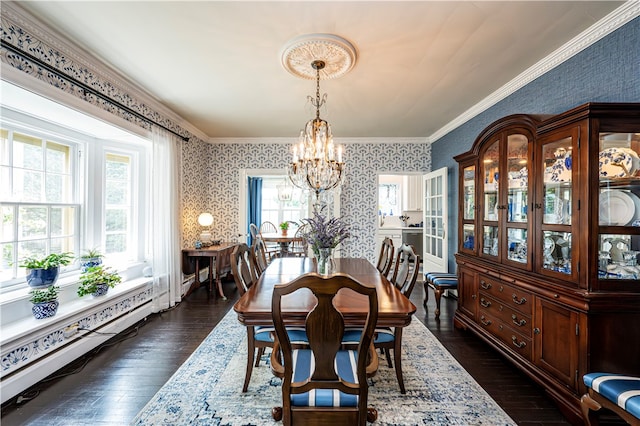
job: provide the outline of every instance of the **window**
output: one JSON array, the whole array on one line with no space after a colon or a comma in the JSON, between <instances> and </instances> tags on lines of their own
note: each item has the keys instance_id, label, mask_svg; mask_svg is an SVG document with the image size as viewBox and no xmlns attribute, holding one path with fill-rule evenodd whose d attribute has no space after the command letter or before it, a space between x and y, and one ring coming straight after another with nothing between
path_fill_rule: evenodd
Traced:
<instances>
[{"instance_id":1,"label":"window","mask_svg":"<svg viewBox=\"0 0 640 426\"><path fill-rule=\"evenodd\" d=\"M288 178L285 176L263 176L262 193L262 211L261 216L263 222L269 221L277 225L285 221L291 221L300 223L301 219L308 217L307 210L307 204L308 194L295 187L290 201L280 201L278 197L278 185L282 185L283 181Z\"/></svg>"},{"instance_id":2,"label":"window","mask_svg":"<svg viewBox=\"0 0 640 426\"><path fill-rule=\"evenodd\" d=\"M89 136L29 117L20 122L21 113L12 112L10 119L3 120L0 132L0 208L2 219L0 230L0 291L25 285L25 273L19 266L20 260L29 256L43 256L52 252L71 252L78 257L84 250L98 248L105 256L105 263L121 270L131 262L144 261L145 221L147 210L144 200L145 188L149 180L144 174L147 143L138 138L136 143L121 143ZM62 272L77 269L77 265L71 265Z\"/></svg>"},{"instance_id":3,"label":"window","mask_svg":"<svg viewBox=\"0 0 640 426\"><path fill-rule=\"evenodd\" d=\"M40 257L52 252L78 252L78 224L80 204L76 201L74 186L77 169L76 159L77 145L73 143L2 127L0 131L0 174L3 183L0 187L0 209L2 213L2 226L0 230L0 247L2 259L0 265L0 282L15 279L18 275L18 264L20 259L31 256Z\"/></svg>"},{"instance_id":4,"label":"window","mask_svg":"<svg viewBox=\"0 0 640 426\"><path fill-rule=\"evenodd\" d=\"M393 183L379 183L379 214L394 216L394 210L396 215L401 214L401 208L400 185Z\"/></svg>"}]
</instances>

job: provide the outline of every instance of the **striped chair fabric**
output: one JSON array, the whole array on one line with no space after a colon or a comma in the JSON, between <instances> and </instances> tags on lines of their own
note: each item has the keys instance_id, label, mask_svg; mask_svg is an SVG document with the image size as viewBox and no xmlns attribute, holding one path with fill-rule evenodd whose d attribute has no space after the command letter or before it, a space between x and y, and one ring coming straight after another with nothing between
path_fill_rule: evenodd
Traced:
<instances>
[{"instance_id":1,"label":"striped chair fabric","mask_svg":"<svg viewBox=\"0 0 640 426\"><path fill-rule=\"evenodd\" d=\"M447 290L453 290L458 288L458 279L457 274L453 273L433 272L425 273L424 287L425 297L422 306L427 307L429 292L429 287L433 287L436 300L436 309L434 314L436 319L439 319L442 294Z\"/></svg>"},{"instance_id":2,"label":"striped chair fabric","mask_svg":"<svg viewBox=\"0 0 640 426\"><path fill-rule=\"evenodd\" d=\"M309 392L298 394L292 394L290 399L293 406L306 407L358 407L358 395L343 393L336 389L315 389ZM345 381L351 383L359 383L356 372L357 366L357 351L351 350L341 350L336 355L336 362L337 372L340 378ZM314 361L313 352L308 349L293 350L294 373L293 381L298 382L302 382L308 379L311 375L314 368Z\"/></svg>"},{"instance_id":3,"label":"striped chair fabric","mask_svg":"<svg viewBox=\"0 0 640 426\"><path fill-rule=\"evenodd\" d=\"M640 377L599 372L589 373L583 376L584 384L594 392L605 398L640 421Z\"/></svg>"}]
</instances>

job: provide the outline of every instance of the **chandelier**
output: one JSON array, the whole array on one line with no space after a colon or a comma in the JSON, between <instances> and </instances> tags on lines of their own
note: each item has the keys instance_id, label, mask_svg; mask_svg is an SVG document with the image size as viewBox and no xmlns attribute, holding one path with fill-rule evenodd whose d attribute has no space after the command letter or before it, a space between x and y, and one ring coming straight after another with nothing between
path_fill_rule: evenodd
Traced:
<instances>
[{"instance_id":1,"label":"chandelier","mask_svg":"<svg viewBox=\"0 0 640 426\"><path fill-rule=\"evenodd\" d=\"M327 95L320 96L320 77L327 79L343 75L351 69L355 63L356 55L355 48L343 38L329 34L312 34L299 37L291 41L282 56L283 66L290 72L299 77L310 79L315 77L316 83L315 99L311 96L307 96L316 111L315 117L307 122L300 134L298 143L294 145L292 156L287 168L288 177L297 188L314 191L317 199L321 193L335 188L343 184L345 172L344 153L343 147L334 145L331 127L326 121L320 118L320 108L325 104Z\"/></svg>"},{"instance_id":2,"label":"chandelier","mask_svg":"<svg viewBox=\"0 0 640 426\"><path fill-rule=\"evenodd\" d=\"M330 125L324 120L320 118L320 107L326 102L326 93L320 99L320 71L326 66L322 60L314 60L311 65L316 71L316 94L315 99L309 97L312 104L316 109L316 117L306 123L305 128L301 131L298 145L294 145L292 160L289 165L288 172L289 177L293 184L302 189L308 188L315 192L317 197L321 192L335 188L343 182L344 174L343 150L342 146L334 147L333 139Z\"/></svg>"}]
</instances>

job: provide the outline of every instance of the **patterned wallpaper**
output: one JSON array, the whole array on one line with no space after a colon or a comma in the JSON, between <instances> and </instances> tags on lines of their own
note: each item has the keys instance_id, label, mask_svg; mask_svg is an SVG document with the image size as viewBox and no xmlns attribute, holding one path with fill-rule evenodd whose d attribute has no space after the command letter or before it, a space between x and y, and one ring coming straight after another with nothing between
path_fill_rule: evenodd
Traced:
<instances>
[{"instance_id":1,"label":"patterned wallpaper","mask_svg":"<svg viewBox=\"0 0 640 426\"><path fill-rule=\"evenodd\" d=\"M390 140L384 141L359 139L349 142L344 140L347 172L341 194L341 215L358 230L359 238L345 242L342 248L344 256L367 257L372 261L376 259L375 242L377 200L376 177L380 172L429 172L431 167L431 152L429 144L418 140ZM184 234L183 245L190 245L197 237L199 230L195 220L200 212L186 213L189 203L197 199L196 191L188 189L187 181L197 181L193 176L208 166L209 170L207 188L199 189L208 191L210 212L214 215L213 234L224 237L236 234L239 227L240 186L239 169L284 169L288 160L288 149L283 149L283 144L267 143L221 143L211 145L206 156L198 150L187 151L187 147L183 148L184 161L183 182L183 219L192 222L183 226Z\"/></svg>"}]
</instances>

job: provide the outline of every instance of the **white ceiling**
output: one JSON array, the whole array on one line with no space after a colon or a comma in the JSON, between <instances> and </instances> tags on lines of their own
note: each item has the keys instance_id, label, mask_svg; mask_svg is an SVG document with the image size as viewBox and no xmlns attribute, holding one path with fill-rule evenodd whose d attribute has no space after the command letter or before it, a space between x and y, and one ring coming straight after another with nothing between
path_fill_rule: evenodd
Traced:
<instances>
[{"instance_id":1,"label":"white ceiling","mask_svg":"<svg viewBox=\"0 0 640 426\"><path fill-rule=\"evenodd\" d=\"M358 58L355 66L346 76L321 82L321 93L328 92L327 106L320 115L331 123L335 137L429 137L488 96L594 24L623 3L612 1L505 1L499 2L477 1L372 1L315 1L228 1L140 1L39 1L21 3L25 8L128 77L209 137L213 138L256 137L295 137L304 123L315 114L305 97L315 94L315 82L294 77L280 65L280 52L289 40L306 33L332 33L349 40L357 48Z\"/></svg>"}]
</instances>

